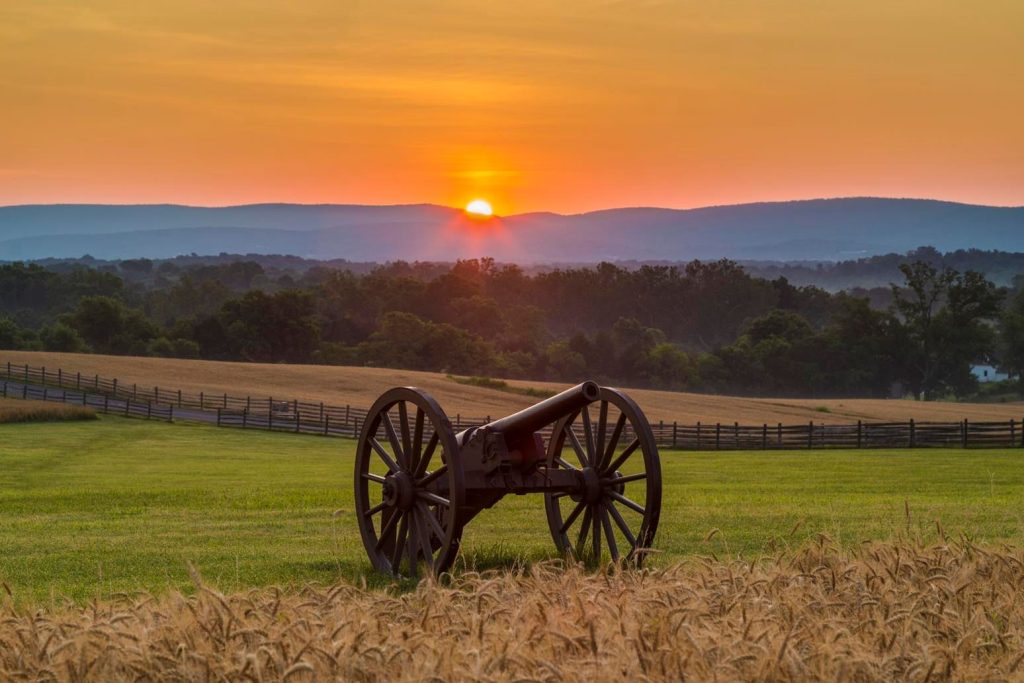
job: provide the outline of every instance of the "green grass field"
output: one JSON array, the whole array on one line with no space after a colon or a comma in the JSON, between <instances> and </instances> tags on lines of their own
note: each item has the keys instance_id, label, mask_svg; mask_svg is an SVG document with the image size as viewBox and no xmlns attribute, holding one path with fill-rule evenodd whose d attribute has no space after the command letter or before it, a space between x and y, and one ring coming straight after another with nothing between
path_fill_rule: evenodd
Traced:
<instances>
[{"instance_id":1,"label":"green grass field","mask_svg":"<svg viewBox=\"0 0 1024 683\"><path fill-rule=\"evenodd\" d=\"M191 587L189 564L221 589L366 577L374 585L385 580L372 574L360 542L352 507L352 441L157 423L106 417L87 423L0 425L0 580L19 602L44 603L70 598L79 601L121 592ZM1024 533L1024 450L663 453L665 491L656 562L667 563L695 555L753 556L775 544L797 545L821 532L844 544L902 536L934 541L938 536L937 520L949 536L965 534L981 542L1020 542ZM555 556L539 496L509 497L469 525L463 545L467 563L486 566Z\"/></svg>"}]
</instances>

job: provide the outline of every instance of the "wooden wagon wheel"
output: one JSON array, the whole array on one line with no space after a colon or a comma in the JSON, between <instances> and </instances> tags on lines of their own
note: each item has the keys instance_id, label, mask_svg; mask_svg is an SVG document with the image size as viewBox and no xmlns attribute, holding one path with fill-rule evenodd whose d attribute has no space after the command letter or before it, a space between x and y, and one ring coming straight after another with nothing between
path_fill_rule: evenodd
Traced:
<instances>
[{"instance_id":1,"label":"wooden wagon wheel","mask_svg":"<svg viewBox=\"0 0 1024 683\"><path fill-rule=\"evenodd\" d=\"M387 391L371 407L364 422L357 446L355 473L355 499L359 528L368 555L375 569L397 576L416 577L420 563L431 573L441 573L449 568L458 551L462 531L458 516L464 494L461 461L455 436L446 414L428 393L405 386Z\"/></svg>"},{"instance_id":2,"label":"wooden wagon wheel","mask_svg":"<svg viewBox=\"0 0 1024 683\"><path fill-rule=\"evenodd\" d=\"M652 544L659 520L662 488L659 454L650 426L636 403L625 394L615 389L602 387L599 400L556 423L548 448L547 465L549 469L571 469L580 471L584 486L580 493L553 492L544 494L550 530L559 551L580 560L599 563L607 557L614 562L624 561L639 564Z\"/></svg>"}]
</instances>

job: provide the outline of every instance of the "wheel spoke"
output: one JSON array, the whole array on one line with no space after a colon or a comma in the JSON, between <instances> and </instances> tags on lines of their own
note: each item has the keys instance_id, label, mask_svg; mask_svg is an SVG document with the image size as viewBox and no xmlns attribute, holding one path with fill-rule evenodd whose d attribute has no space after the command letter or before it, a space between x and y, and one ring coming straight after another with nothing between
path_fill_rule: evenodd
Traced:
<instances>
[{"instance_id":1,"label":"wheel spoke","mask_svg":"<svg viewBox=\"0 0 1024 683\"><path fill-rule=\"evenodd\" d=\"M646 479L648 473L644 472L617 477L611 477L602 479L602 485L614 485L623 484L635 481Z\"/></svg>"},{"instance_id":2,"label":"wheel spoke","mask_svg":"<svg viewBox=\"0 0 1024 683\"><path fill-rule=\"evenodd\" d=\"M582 421L584 432L588 461L597 461L594 457L594 435L588 406L584 406L581 410Z\"/></svg>"},{"instance_id":3,"label":"wheel spoke","mask_svg":"<svg viewBox=\"0 0 1024 683\"><path fill-rule=\"evenodd\" d=\"M434 481L447 473L447 465L442 465L441 467L422 478L416 482L417 487L426 487Z\"/></svg>"},{"instance_id":4,"label":"wheel spoke","mask_svg":"<svg viewBox=\"0 0 1024 683\"><path fill-rule=\"evenodd\" d=\"M394 535L395 529L401 515L398 513L397 509L393 508L385 513L380 535L375 545L375 550L379 552L387 542L394 542Z\"/></svg>"},{"instance_id":5,"label":"wheel spoke","mask_svg":"<svg viewBox=\"0 0 1024 683\"><path fill-rule=\"evenodd\" d=\"M407 553L410 573L410 577L415 578L418 574L418 563L416 558L418 543L418 535L415 516L412 509L405 512L409 518L408 528L409 532L407 540Z\"/></svg>"},{"instance_id":6,"label":"wheel spoke","mask_svg":"<svg viewBox=\"0 0 1024 683\"><path fill-rule=\"evenodd\" d=\"M601 517L602 525L607 541L610 554L613 561L619 561L619 554L616 541L614 537L614 533L606 506L601 506Z\"/></svg>"},{"instance_id":7,"label":"wheel spoke","mask_svg":"<svg viewBox=\"0 0 1024 683\"><path fill-rule=\"evenodd\" d=\"M636 450L640 445L639 437L636 437L618 457L613 463L611 463L605 471L613 472L619 469L622 465Z\"/></svg>"},{"instance_id":8,"label":"wheel spoke","mask_svg":"<svg viewBox=\"0 0 1024 683\"><path fill-rule=\"evenodd\" d=\"M570 470L578 470L578 468L572 465L572 464L560 457L556 457L554 461L565 469Z\"/></svg>"},{"instance_id":9,"label":"wheel spoke","mask_svg":"<svg viewBox=\"0 0 1024 683\"><path fill-rule=\"evenodd\" d=\"M637 545L637 541L620 513L613 502L609 501L607 507L609 512L626 539L630 543L631 547L635 549Z\"/></svg>"},{"instance_id":10,"label":"wheel spoke","mask_svg":"<svg viewBox=\"0 0 1024 683\"><path fill-rule=\"evenodd\" d=\"M599 416L594 455L592 460L595 466L599 466L602 459L607 428L608 407L609 405L607 401L602 401L599 410Z\"/></svg>"},{"instance_id":11,"label":"wheel spoke","mask_svg":"<svg viewBox=\"0 0 1024 683\"><path fill-rule=\"evenodd\" d=\"M398 465L395 461L374 436L369 436L369 443L373 449L384 462L390 471L393 472L401 471Z\"/></svg>"},{"instance_id":12,"label":"wheel spoke","mask_svg":"<svg viewBox=\"0 0 1024 683\"><path fill-rule=\"evenodd\" d=\"M607 464L611 461L626 422L626 414L621 412L606 446L605 451L602 455L601 461L598 467L599 471L603 472L607 470Z\"/></svg>"},{"instance_id":13,"label":"wheel spoke","mask_svg":"<svg viewBox=\"0 0 1024 683\"><path fill-rule=\"evenodd\" d=\"M590 506L586 506L580 531L577 539L576 548L576 554L577 558L581 558L583 555L583 550L586 539L588 535L591 522L591 518L592 514Z\"/></svg>"},{"instance_id":14,"label":"wheel spoke","mask_svg":"<svg viewBox=\"0 0 1024 683\"><path fill-rule=\"evenodd\" d=\"M386 502L382 502L370 508L365 511L364 514L365 517L371 517L375 515L383 510L389 506Z\"/></svg>"},{"instance_id":15,"label":"wheel spoke","mask_svg":"<svg viewBox=\"0 0 1024 683\"><path fill-rule=\"evenodd\" d=\"M445 540L446 535L443 528L440 524L435 515L427 508L425 504L421 502L417 502L417 508L421 509L423 514L435 536L437 538L443 543Z\"/></svg>"},{"instance_id":16,"label":"wheel spoke","mask_svg":"<svg viewBox=\"0 0 1024 683\"><path fill-rule=\"evenodd\" d=\"M642 515L646 513L646 509L632 500L614 491L609 491L608 495L628 508Z\"/></svg>"},{"instance_id":17,"label":"wheel spoke","mask_svg":"<svg viewBox=\"0 0 1024 683\"><path fill-rule=\"evenodd\" d=\"M430 538L425 521L418 505L414 510L414 517L417 528L417 535L420 547L425 562L432 574L434 570L434 565L433 550L430 542Z\"/></svg>"},{"instance_id":18,"label":"wheel spoke","mask_svg":"<svg viewBox=\"0 0 1024 683\"><path fill-rule=\"evenodd\" d=\"M423 491L421 490L416 492L417 497L435 504L446 508L450 506L450 500L428 491Z\"/></svg>"},{"instance_id":19,"label":"wheel spoke","mask_svg":"<svg viewBox=\"0 0 1024 683\"><path fill-rule=\"evenodd\" d=\"M564 534L571 526L576 519L586 506L586 503L581 501L564 521L563 525L559 530L559 532Z\"/></svg>"},{"instance_id":20,"label":"wheel spoke","mask_svg":"<svg viewBox=\"0 0 1024 683\"><path fill-rule=\"evenodd\" d=\"M571 423L567 423L564 428L564 431L572 446L582 467L586 467L589 466L589 460L572 427ZM567 469L579 469L572 466L568 466Z\"/></svg>"},{"instance_id":21,"label":"wheel spoke","mask_svg":"<svg viewBox=\"0 0 1024 683\"><path fill-rule=\"evenodd\" d=\"M384 425L386 434L396 456L398 462L403 470L408 469L408 463L404 452L401 446L394 426L389 414L385 411L382 415L382 421Z\"/></svg>"},{"instance_id":22,"label":"wheel spoke","mask_svg":"<svg viewBox=\"0 0 1024 683\"><path fill-rule=\"evenodd\" d=\"M392 573L397 575L399 572L402 553L405 548L408 529L408 519L406 513L400 513L401 521L399 525L398 535L396 543L393 549L391 561Z\"/></svg>"},{"instance_id":23,"label":"wheel spoke","mask_svg":"<svg viewBox=\"0 0 1024 683\"><path fill-rule=\"evenodd\" d=\"M425 449L418 462L414 475L417 478L422 477L427 469L439 442L439 435L437 431L434 431L431 436Z\"/></svg>"},{"instance_id":24,"label":"wheel spoke","mask_svg":"<svg viewBox=\"0 0 1024 683\"><path fill-rule=\"evenodd\" d=\"M600 526L601 508L600 502L593 506L594 511L592 515L593 555L595 562L600 562L601 554L601 530Z\"/></svg>"},{"instance_id":25,"label":"wheel spoke","mask_svg":"<svg viewBox=\"0 0 1024 683\"><path fill-rule=\"evenodd\" d=\"M424 425L425 413L417 406L412 447L410 456L411 458L410 469L415 473L419 467L419 463L422 453Z\"/></svg>"},{"instance_id":26,"label":"wheel spoke","mask_svg":"<svg viewBox=\"0 0 1024 683\"><path fill-rule=\"evenodd\" d=\"M362 478L381 484L385 484L385 478L379 475L372 473L367 472L362 474Z\"/></svg>"},{"instance_id":27,"label":"wheel spoke","mask_svg":"<svg viewBox=\"0 0 1024 683\"><path fill-rule=\"evenodd\" d=\"M412 449L408 414L408 410L405 400L398 403L402 450L406 460L405 464L408 471L413 471L413 462L414 454Z\"/></svg>"}]
</instances>

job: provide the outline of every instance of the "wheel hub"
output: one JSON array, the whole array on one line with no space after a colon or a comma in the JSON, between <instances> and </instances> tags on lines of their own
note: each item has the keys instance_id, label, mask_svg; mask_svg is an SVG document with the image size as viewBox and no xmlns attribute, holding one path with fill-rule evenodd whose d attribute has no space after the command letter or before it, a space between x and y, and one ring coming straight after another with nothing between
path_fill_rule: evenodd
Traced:
<instances>
[{"instance_id":1,"label":"wheel hub","mask_svg":"<svg viewBox=\"0 0 1024 683\"><path fill-rule=\"evenodd\" d=\"M398 472L387 475L383 487L383 501L390 506L394 506L401 510L407 510L413 506L415 499L415 490L412 478L407 472Z\"/></svg>"},{"instance_id":2,"label":"wheel hub","mask_svg":"<svg viewBox=\"0 0 1024 683\"><path fill-rule=\"evenodd\" d=\"M583 478L583 491L582 499L589 504L593 504L599 502L603 495L603 491L598 472L595 468L587 467L582 470Z\"/></svg>"}]
</instances>

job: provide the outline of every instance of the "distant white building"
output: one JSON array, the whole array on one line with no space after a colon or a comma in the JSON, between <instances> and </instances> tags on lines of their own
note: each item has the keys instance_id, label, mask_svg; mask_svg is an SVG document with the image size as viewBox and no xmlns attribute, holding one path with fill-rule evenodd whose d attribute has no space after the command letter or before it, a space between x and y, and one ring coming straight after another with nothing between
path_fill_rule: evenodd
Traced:
<instances>
[{"instance_id":1,"label":"distant white building","mask_svg":"<svg viewBox=\"0 0 1024 683\"><path fill-rule=\"evenodd\" d=\"M999 370L994 366L986 364L971 365L971 372L977 379L981 383L1004 381L1010 379L1010 374Z\"/></svg>"}]
</instances>

